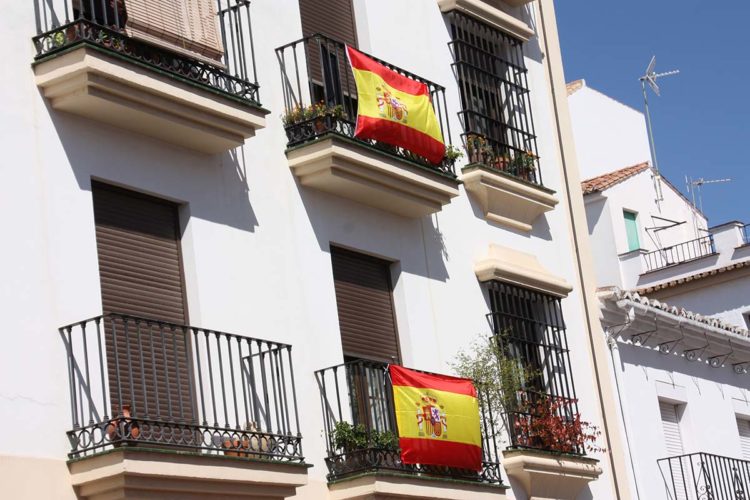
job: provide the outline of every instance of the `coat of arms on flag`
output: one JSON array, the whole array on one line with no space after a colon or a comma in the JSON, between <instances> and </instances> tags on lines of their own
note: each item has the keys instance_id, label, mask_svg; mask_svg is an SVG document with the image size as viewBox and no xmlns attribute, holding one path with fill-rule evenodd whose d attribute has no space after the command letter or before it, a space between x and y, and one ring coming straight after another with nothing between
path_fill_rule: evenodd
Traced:
<instances>
[{"instance_id":1,"label":"coat of arms on flag","mask_svg":"<svg viewBox=\"0 0 750 500\"><path fill-rule=\"evenodd\" d=\"M445 154L445 146L439 124L427 85L402 75L390 69L347 45L347 52L357 87L358 101L358 113L355 137L374 140L403 148L423 157L435 165L440 164Z\"/></svg>"},{"instance_id":2,"label":"coat of arms on flag","mask_svg":"<svg viewBox=\"0 0 750 500\"><path fill-rule=\"evenodd\" d=\"M389 370L393 387L395 409L402 463L444 466L481 471L482 467L482 455L479 408L476 390L471 380L442 375L428 374L390 364Z\"/></svg>"}]
</instances>

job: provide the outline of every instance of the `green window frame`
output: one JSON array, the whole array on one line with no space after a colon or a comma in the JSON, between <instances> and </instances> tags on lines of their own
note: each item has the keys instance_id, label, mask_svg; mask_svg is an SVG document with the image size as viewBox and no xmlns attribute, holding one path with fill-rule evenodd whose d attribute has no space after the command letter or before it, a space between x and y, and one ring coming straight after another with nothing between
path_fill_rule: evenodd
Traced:
<instances>
[{"instance_id":1,"label":"green window frame","mask_svg":"<svg viewBox=\"0 0 750 500\"><path fill-rule=\"evenodd\" d=\"M637 213L627 210L623 210L628 247L628 251L632 251L640 249L639 230L638 231Z\"/></svg>"}]
</instances>

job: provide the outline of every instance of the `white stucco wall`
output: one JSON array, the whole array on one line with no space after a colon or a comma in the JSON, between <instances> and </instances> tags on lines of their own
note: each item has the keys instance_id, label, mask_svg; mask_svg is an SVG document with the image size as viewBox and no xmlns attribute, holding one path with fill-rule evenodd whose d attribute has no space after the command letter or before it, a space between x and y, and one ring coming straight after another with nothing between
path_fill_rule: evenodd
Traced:
<instances>
[{"instance_id":1,"label":"white stucco wall","mask_svg":"<svg viewBox=\"0 0 750 500\"><path fill-rule=\"evenodd\" d=\"M582 87L569 96L568 100L580 171L583 179L588 179L624 167L634 165L651 160L650 151L644 114L584 84Z\"/></svg>"},{"instance_id":2,"label":"white stucco wall","mask_svg":"<svg viewBox=\"0 0 750 500\"><path fill-rule=\"evenodd\" d=\"M746 375L736 375L730 367L713 368L702 362L690 362L677 355L663 355L655 350L619 342L615 356L615 369L620 371L620 377L623 413L629 432L631 457L639 493L641 500L668 500L662 475L656 460L668 457L659 407L660 400L677 405L682 414L679 426L685 454L701 452L742 459L736 420L737 416L745 416L750 409L750 393Z\"/></svg>"},{"instance_id":3,"label":"white stucco wall","mask_svg":"<svg viewBox=\"0 0 750 500\"><path fill-rule=\"evenodd\" d=\"M305 455L312 466L309 486L300 490L300 497L318 499L326 496L321 404L312 371L343 362L329 251L331 242L394 260L395 308L405 365L444 373L457 351L478 335L487 335L488 301L473 272L473 263L484 255L493 242L536 255L543 265L572 284L577 282L556 141L556 129L538 41L532 38L527 47L530 87L545 185L556 191L561 204L536 222L532 234L523 234L485 222L465 191L437 215L411 220L298 186L284 156L286 138L279 118L283 106L275 48L302 36L296 0L253 3L255 49L263 105L271 110L267 127L236 151L216 156L205 156L106 125L52 110L35 85L30 64L33 58L34 10L31 2L8 4L0 21L5 42L0 47L6 70L0 74L6 100L0 123L0 146L5 154L0 168L0 207L5 238L0 263L0 298L4 320L4 347L0 352L0 455L65 460L69 444L64 432L70 427L65 352L57 327L102 313L91 192L91 178L181 202L182 244L190 321L194 325L292 344ZM356 1L358 29L366 51L446 86L454 141L458 142L458 93L451 67L447 28L434 1ZM580 293L576 290L563 303L576 386L584 418L600 425ZM587 489L581 498L608 498L606 475ZM394 23L393 11L400 20L420 19L419 31Z\"/></svg>"}]
</instances>

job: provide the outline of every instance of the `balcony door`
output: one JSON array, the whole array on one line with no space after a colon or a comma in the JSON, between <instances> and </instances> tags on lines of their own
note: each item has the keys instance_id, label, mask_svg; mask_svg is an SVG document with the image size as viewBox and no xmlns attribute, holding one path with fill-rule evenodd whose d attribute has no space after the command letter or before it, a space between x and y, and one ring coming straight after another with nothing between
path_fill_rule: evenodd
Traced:
<instances>
[{"instance_id":1,"label":"balcony door","mask_svg":"<svg viewBox=\"0 0 750 500\"><path fill-rule=\"evenodd\" d=\"M92 186L103 313L111 313L105 323L107 342L108 376L113 415L118 415L126 405L131 415L142 419L172 422L190 422L194 419L193 392L190 374L189 332L183 326L188 322L182 268L177 205L167 201L95 182Z\"/></svg>"},{"instance_id":2,"label":"balcony door","mask_svg":"<svg viewBox=\"0 0 750 500\"><path fill-rule=\"evenodd\" d=\"M392 396L385 369L387 363L400 363L400 352L393 305L390 271L391 262L339 248L332 247L331 251L336 298L343 354L347 363L347 383L350 394L352 416L354 424L361 424L369 429L392 430L393 425L392 410Z\"/></svg>"}]
</instances>

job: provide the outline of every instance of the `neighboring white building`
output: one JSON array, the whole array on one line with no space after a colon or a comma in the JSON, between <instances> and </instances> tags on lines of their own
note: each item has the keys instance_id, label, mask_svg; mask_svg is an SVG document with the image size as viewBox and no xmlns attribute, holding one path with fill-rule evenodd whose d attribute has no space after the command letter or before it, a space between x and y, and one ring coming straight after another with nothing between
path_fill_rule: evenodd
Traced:
<instances>
[{"instance_id":1,"label":"neighboring white building","mask_svg":"<svg viewBox=\"0 0 750 500\"><path fill-rule=\"evenodd\" d=\"M747 316L750 306L750 248L745 225L735 222L709 228L707 220L666 178L660 176L649 166L646 124L641 114L576 81L568 86L571 117L584 180L582 184L591 243L594 251L602 319L612 357L607 364L617 387L620 424L628 440L627 450L633 491L642 499L714 498L741 498L740 492L750 492L750 457L744 449L750 417L750 345Z\"/></svg>"},{"instance_id":2,"label":"neighboring white building","mask_svg":"<svg viewBox=\"0 0 750 500\"><path fill-rule=\"evenodd\" d=\"M1 18L4 106L0 121L2 156L0 191L4 239L0 266L4 348L0 352L0 497L11 499L196 498L558 498L630 499L622 435L613 418L614 384L606 380L591 258L578 173L570 129L553 0L370 0L217 1L207 0L163 2L165 10L146 0L87 1L31 0L8 3ZM394 361L418 369L448 374L455 355L479 335L490 337L487 317L517 325L512 343L540 372L537 389L575 399L583 418L601 427L605 453L560 456L526 449L504 450L515 438L484 429L483 472L406 468L389 445L346 441L333 426L364 424L371 432L393 430L383 366ZM405 70L429 86L445 138L459 145L463 135L483 135L488 143L454 165L433 166L407 152L352 139L354 89L341 42L310 35L321 31ZM325 109L300 116L295 106L321 102Z\"/></svg>"}]
</instances>

